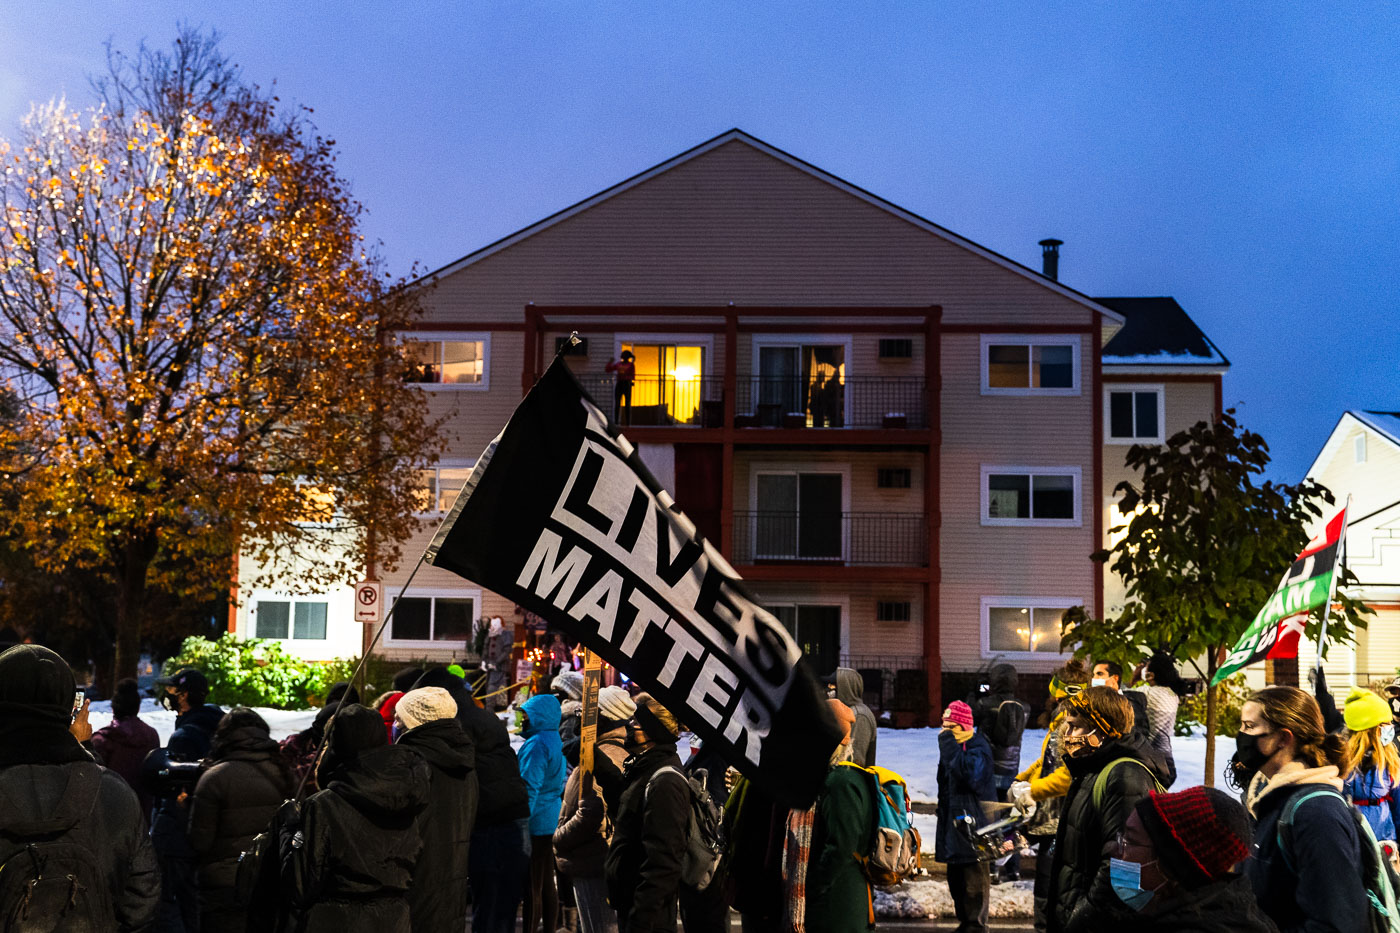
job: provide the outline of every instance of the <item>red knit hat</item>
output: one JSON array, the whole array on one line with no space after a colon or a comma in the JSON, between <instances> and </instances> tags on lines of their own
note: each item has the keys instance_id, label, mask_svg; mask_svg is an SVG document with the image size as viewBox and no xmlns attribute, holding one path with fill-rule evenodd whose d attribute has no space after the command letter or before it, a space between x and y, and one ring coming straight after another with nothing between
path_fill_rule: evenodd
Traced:
<instances>
[{"instance_id":1,"label":"red knit hat","mask_svg":"<svg viewBox=\"0 0 1400 933\"><path fill-rule=\"evenodd\" d=\"M1153 793L1135 808L1167 871L1182 885L1189 888L1228 876L1233 866L1249 857L1252 835L1243 806L1231 796L1213 788L1198 786L1177 793Z\"/></svg>"},{"instance_id":2,"label":"red knit hat","mask_svg":"<svg viewBox=\"0 0 1400 933\"><path fill-rule=\"evenodd\" d=\"M951 703L943 715L943 720L954 723L964 729L972 729L974 725L974 719L971 707L966 703L959 700Z\"/></svg>"}]
</instances>

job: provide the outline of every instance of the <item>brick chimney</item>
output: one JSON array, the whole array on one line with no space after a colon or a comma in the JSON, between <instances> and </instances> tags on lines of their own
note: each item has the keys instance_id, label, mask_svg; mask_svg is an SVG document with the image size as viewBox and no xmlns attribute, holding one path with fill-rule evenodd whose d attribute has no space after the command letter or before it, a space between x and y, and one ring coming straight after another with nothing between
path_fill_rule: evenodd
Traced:
<instances>
[{"instance_id":1,"label":"brick chimney","mask_svg":"<svg viewBox=\"0 0 1400 933\"><path fill-rule=\"evenodd\" d=\"M1064 244L1062 240L1051 238L1040 240L1039 244L1042 248L1042 271L1044 276L1058 282L1059 247Z\"/></svg>"}]
</instances>

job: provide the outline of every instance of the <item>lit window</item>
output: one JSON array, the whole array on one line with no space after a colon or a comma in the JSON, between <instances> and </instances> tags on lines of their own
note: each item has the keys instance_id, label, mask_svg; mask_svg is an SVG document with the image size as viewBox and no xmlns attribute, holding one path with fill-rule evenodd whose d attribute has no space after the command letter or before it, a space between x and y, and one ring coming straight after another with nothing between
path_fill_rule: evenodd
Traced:
<instances>
[{"instance_id":1,"label":"lit window","mask_svg":"<svg viewBox=\"0 0 1400 933\"><path fill-rule=\"evenodd\" d=\"M427 469L416 471L414 495L415 511L419 513L446 512L451 510L464 484L471 474L471 466L441 466L434 469Z\"/></svg>"},{"instance_id":2,"label":"lit window","mask_svg":"<svg viewBox=\"0 0 1400 933\"><path fill-rule=\"evenodd\" d=\"M987 646L993 653L1016 652L1060 655L1061 621L1068 606L986 605L985 610L987 629Z\"/></svg>"},{"instance_id":3,"label":"lit window","mask_svg":"<svg viewBox=\"0 0 1400 933\"><path fill-rule=\"evenodd\" d=\"M1062 527L1077 526L1081 523L1078 500L1081 472L1077 467L1049 468L982 467L982 525L1040 525Z\"/></svg>"},{"instance_id":4,"label":"lit window","mask_svg":"<svg viewBox=\"0 0 1400 933\"><path fill-rule=\"evenodd\" d=\"M437 338L428 336L413 335L406 340L406 354L410 363L405 380L418 384L472 388L486 388L488 379L489 340L485 335Z\"/></svg>"},{"instance_id":5,"label":"lit window","mask_svg":"<svg viewBox=\"0 0 1400 933\"><path fill-rule=\"evenodd\" d=\"M619 345L619 358L622 352L632 353L633 373L630 392L627 399L629 409L625 414L625 423L635 425L700 424L703 416L703 402L707 400L705 348L697 345L646 343L623 340Z\"/></svg>"},{"instance_id":6,"label":"lit window","mask_svg":"<svg viewBox=\"0 0 1400 933\"><path fill-rule=\"evenodd\" d=\"M1116 386L1106 392L1106 412L1107 428L1105 438L1108 443L1163 443L1163 415L1164 393L1161 386Z\"/></svg>"},{"instance_id":7,"label":"lit window","mask_svg":"<svg viewBox=\"0 0 1400 933\"><path fill-rule=\"evenodd\" d=\"M1052 335L1044 337L1022 337L1010 335L982 335L982 394L1037 395L1078 395L1080 384L1078 361L1080 344L1078 336Z\"/></svg>"}]
</instances>

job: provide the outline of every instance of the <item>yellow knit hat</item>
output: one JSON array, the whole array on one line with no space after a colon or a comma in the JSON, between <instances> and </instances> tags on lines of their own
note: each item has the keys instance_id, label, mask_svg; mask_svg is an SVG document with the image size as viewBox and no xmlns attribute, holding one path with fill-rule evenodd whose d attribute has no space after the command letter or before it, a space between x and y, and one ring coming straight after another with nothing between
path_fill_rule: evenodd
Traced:
<instances>
[{"instance_id":1,"label":"yellow knit hat","mask_svg":"<svg viewBox=\"0 0 1400 933\"><path fill-rule=\"evenodd\" d=\"M1344 709L1344 718L1347 728L1353 732L1360 732L1392 721L1391 712L1387 702L1374 692L1359 686L1353 686L1347 698Z\"/></svg>"}]
</instances>

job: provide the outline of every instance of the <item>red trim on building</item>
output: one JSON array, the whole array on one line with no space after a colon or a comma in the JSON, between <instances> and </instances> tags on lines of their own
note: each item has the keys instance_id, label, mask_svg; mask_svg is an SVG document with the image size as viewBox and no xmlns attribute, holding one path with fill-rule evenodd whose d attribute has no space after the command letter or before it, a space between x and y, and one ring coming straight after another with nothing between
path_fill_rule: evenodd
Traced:
<instances>
[{"instance_id":1,"label":"red trim on building","mask_svg":"<svg viewBox=\"0 0 1400 933\"><path fill-rule=\"evenodd\" d=\"M1102 323L1100 317L1094 324L1092 388L1093 424L1093 483L1094 497L1093 508L1094 550L1104 548L1103 459L1103 420ZM1104 612L1104 563L1093 560L1094 574L1094 617L1102 620Z\"/></svg>"},{"instance_id":2,"label":"red trim on building","mask_svg":"<svg viewBox=\"0 0 1400 933\"><path fill-rule=\"evenodd\" d=\"M1134 383L1153 382L1174 383L1197 383L1201 384L1218 383L1221 378L1218 374L1166 374L1146 373L1138 374L1104 373L1101 380L1106 383L1122 383L1129 382Z\"/></svg>"},{"instance_id":3,"label":"red trim on building","mask_svg":"<svg viewBox=\"0 0 1400 933\"><path fill-rule=\"evenodd\" d=\"M525 334L522 364L522 388L524 394L528 392L538 377L536 348L540 338L539 329L539 314L532 303L525 306Z\"/></svg>"},{"instance_id":4,"label":"red trim on building","mask_svg":"<svg viewBox=\"0 0 1400 933\"><path fill-rule=\"evenodd\" d=\"M1214 378L1214 392L1216 416L1218 422L1223 415L1223 375L1216 375Z\"/></svg>"},{"instance_id":5,"label":"red trim on building","mask_svg":"<svg viewBox=\"0 0 1400 933\"><path fill-rule=\"evenodd\" d=\"M734 566L744 580L754 581L811 582L925 582L929 573L925 567L873 566L861 566L819 562L793 563L740 564Z\"/></svg>"},{"instance_id":6,"label":"red trim on building","mask_svg":"<svg viewBox=\"0 0 1400 933\"><path fill-rule=\"evenodd\" d=\"M436 323L420 321L406 326L403 330L410 332L419 331L468 332L520 332L527 330L527 323L522 321L507 322L501 321L467 322L446 322Z\"/></svg>"},{"instance_id":7,"label":"red trim on building","mask_svg":"<svg viewBox=\"0 0 1400 933\"><path fill-rule=\"evenodd\" d=\"M924 624L923 639L928 699L928 722L934 722L941 713L941 611L941 362L942 306L933 306L925 322L925 375L926 409L930 426L925 443L924 508L927 526L928 562L925 572L924 595Z\"/></svg>"},{"instance_id":8,"label":"red trim on building","mask_svg":"<svg viewBox=\"0 0 1400 933\"><path fill-rule=\"evenodd\" d=\"M961 324L943 324L940 329L942 333L963 334L990 334L994 333L1027 334L1097 333L1101 328L1101 324L1015 324L1011 323L987 324L959 323Z\"/></svg>"},{"instance_id":9,"label":"red trim on building","mask_svg":"<svg viewBox=\"0 0 1400 933\"><path fill-rule=\"evenodd\" d=\"M724 377L722 445L721 462L721 554L728 560L732 555L734 516L734 430L736 406L737 328L737 313L732 307L725 310Z\"/></svg>"}]
</instances>

